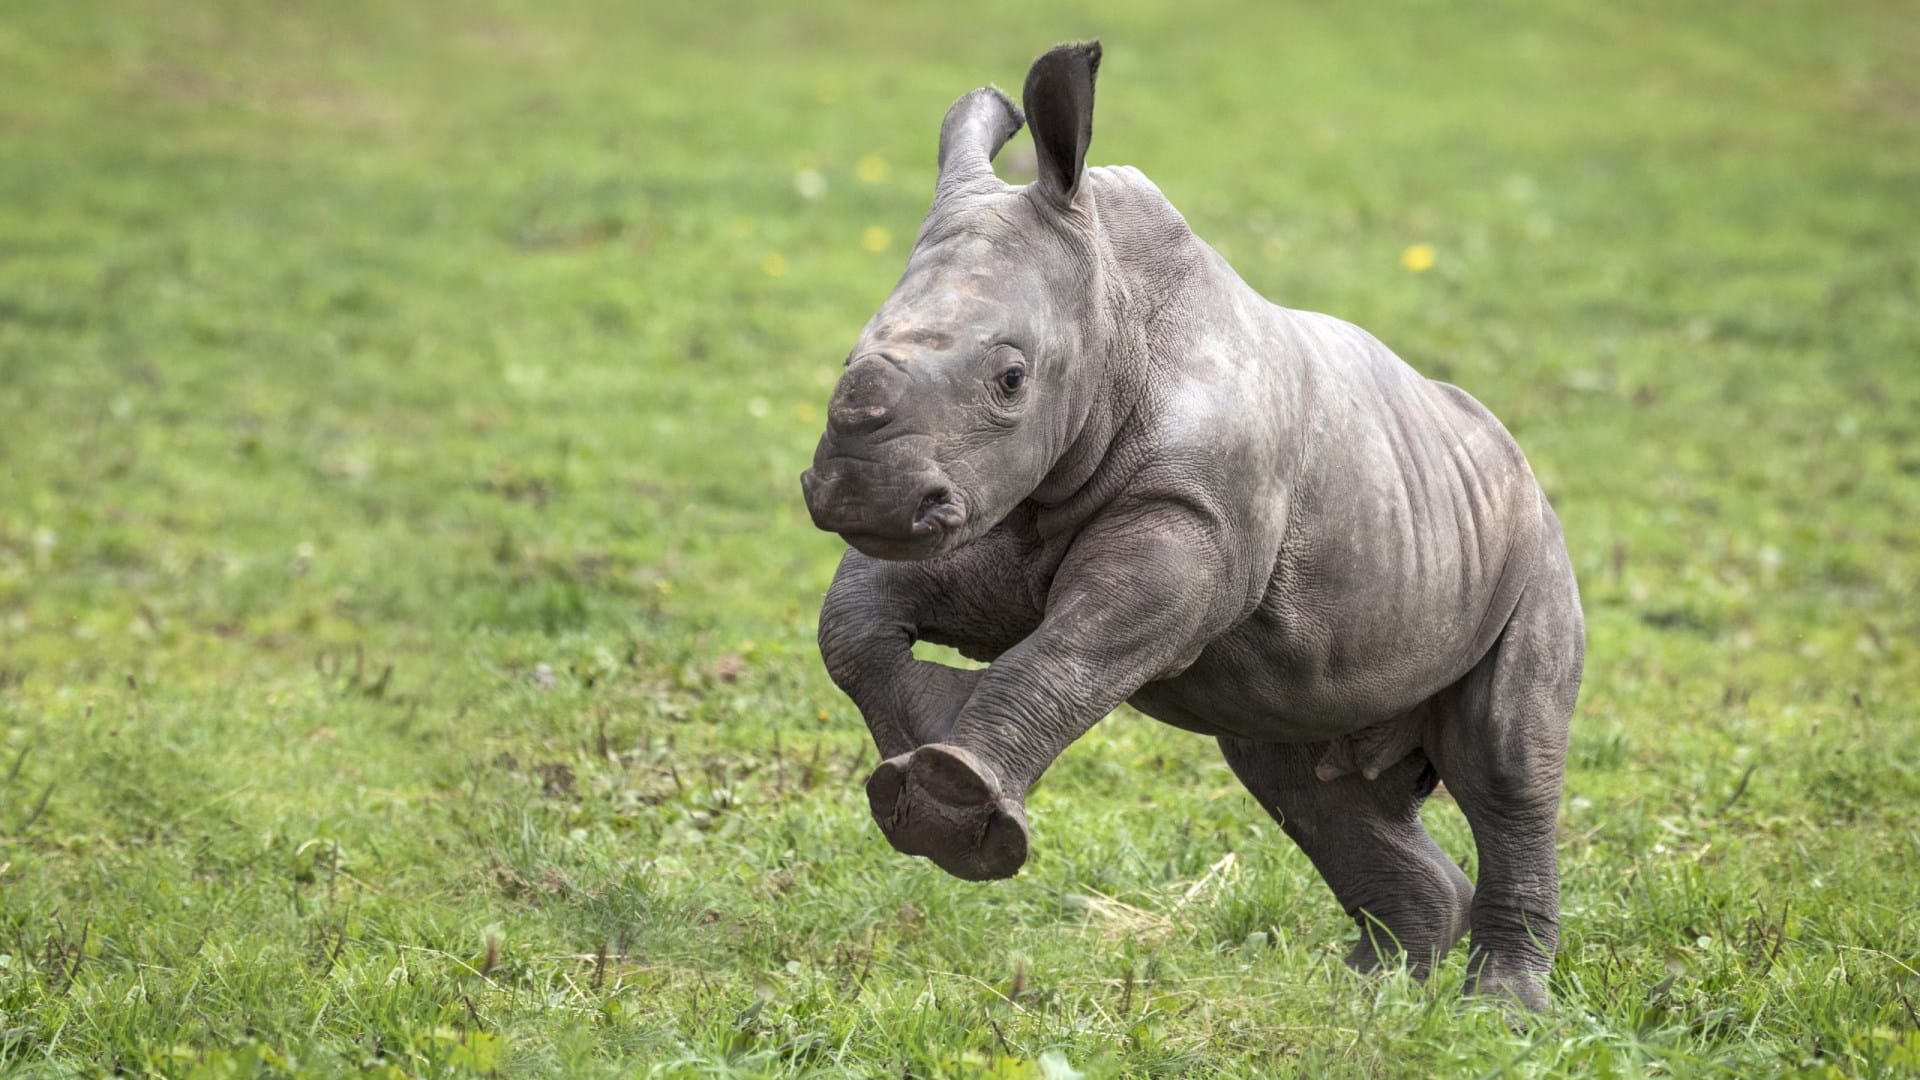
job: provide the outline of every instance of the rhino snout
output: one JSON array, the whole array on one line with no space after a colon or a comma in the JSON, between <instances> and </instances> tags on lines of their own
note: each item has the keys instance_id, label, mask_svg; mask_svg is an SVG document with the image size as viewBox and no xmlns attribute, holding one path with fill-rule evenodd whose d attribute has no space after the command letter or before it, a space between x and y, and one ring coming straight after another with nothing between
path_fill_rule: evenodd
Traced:
<instances>
[{"instance_id":1,"label":"rhino snout","mask_svg":"<svg viewBox=\"0 0 1920 1080\"><path fill-rule=\"evenodd\" d=\"M895 479L875 474L871 468L826 464L809 469L800 476L804 497L816 528L839 534L860 551L882 558L911 559L931 555L950 534L960 529L967 519L964 507L951 483L939 473L921 473Z\"/></svg>"}]
</instances>

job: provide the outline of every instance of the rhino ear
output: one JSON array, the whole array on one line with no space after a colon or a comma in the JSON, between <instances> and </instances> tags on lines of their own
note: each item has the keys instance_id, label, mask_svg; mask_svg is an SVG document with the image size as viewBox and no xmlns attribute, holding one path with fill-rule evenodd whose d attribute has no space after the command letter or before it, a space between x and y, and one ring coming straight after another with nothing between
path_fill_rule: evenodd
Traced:
<instances>
[{"instance_id":1,"label":"rhino ear","mask_svg":"<svg viewBox=\"0 0 1920 1080\"><path fill-rule=\"evenodd\" d=\"M1063 208L1071 204L1079 189L1091 135L1095 80L1102 54L1099 41L1058 46L1035 61L1026 78L1023 95L1026 116L1034 138L1040 185L1053 202Z\"/></svg>"}]
</instances>

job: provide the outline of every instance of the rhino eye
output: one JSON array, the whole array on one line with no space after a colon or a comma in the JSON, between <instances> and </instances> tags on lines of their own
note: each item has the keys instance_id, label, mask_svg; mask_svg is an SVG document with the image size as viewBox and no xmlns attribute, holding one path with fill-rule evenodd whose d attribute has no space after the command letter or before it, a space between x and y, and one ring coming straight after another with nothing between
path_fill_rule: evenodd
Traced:
<instances>
[{"instance_id":1,"label":"rhino eye","mask_svg":"<svg viewBox=\"0 0 1920 1080\"><path fill-rule=\"evenodd\" d=\"M1023 383L1025 376L1025 368L1017 365L1008 368L1001 373L998 380L999 385L1002 390L1009 394L1017 392Z\"/></svg>"}]
</instances>

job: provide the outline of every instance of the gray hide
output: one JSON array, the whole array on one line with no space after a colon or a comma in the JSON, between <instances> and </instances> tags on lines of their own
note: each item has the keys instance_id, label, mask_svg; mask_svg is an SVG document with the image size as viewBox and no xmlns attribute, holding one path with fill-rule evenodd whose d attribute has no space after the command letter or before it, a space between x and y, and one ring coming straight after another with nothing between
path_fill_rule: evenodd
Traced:
<instances>
[{"instance_id":1,"label":"gray hide","mask_svg":"<svg viewBox=\"0 0 1920 1080\"><path fill-rule=\"evenodd\" d=\"M1420 975L1471 928L1475 987L1540 1009L1557 941L1558 884L1554 839L1568 729L1583 666L1583 618L1560 526L1522 454L1498 420L1463 390L1422 377L1365 331L1332 317L1278 307L1251 290L1137 169L1085 166L1100 49L1097 43L1056 48L1034 63L1023 94L1040 176L1024 188L1001 183L989 162L1024 119L1007 95L987 87L961 97L941 125L938 190L899 284L860 334L829 405L827 429L801 485L814 522L850 543L822 610L818 637L828 672L863 712L883 760L866 785L874 818L893 846L972 881L1012 876L1028 856L1025 794L1066 746L1124 701L1165 722L1217 739L1232 770L1305 852L1363 933L1349 961L1363 970L1400 958ZM1417 809L1441 778L1469 820L1480 858L1477 890L1423 830ZM952 646L991 667L967 672L913 658L916 639Z\"/></svg>"}]
</instances>

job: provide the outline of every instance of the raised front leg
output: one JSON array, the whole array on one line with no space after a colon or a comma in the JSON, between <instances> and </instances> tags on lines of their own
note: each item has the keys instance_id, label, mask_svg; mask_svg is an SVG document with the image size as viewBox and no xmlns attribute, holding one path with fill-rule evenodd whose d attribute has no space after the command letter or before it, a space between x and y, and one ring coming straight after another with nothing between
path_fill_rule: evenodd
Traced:
<instances>
[{"instance_id":1,"label":"raised front leg","mask_svg":"<svg viewBox=\"0 0 1920 1080\"><path fill-rule=\"evenodd\" d=\"M911 649L918 636L920 590L903 588L893 567L850 550L823 605L819 625L819 643L830 677L859 708L883 760L946 736L982 673L915 659Z\"/></svg>"},{"instance_id":2,"label":"raised front leg","mask_svg":"<svg viewBox=\"0 0 1920 1080\"><path fill-rule=\"evenodd\" d=\"M883 760L946 737L984 673L913 658L913 642L925 638L960 644L968 651L990 655L1022 639L1041 618L1029 576L1035 572L1032 545L1004 527L941 559L917 563L888 562L849 550L843 558L821 610L818 632L820 649L829 675L860 709Z\"/></svg>"},{"instance_id":3,"label":"raised front leg","mask_svg":"<svg viewBox=\"0 0 1920 1080\"><path fill-rule=\"evenodd\" d=\"M1027 858L1026 793L1062 750L1148 681L1181 671L1251 600L1234 592L1225 559L1211 540L1218 534L1182 513L1163 511L1103 519L1084 530L1054 577L1043 618L1030 636L1000 656L977 684L945 740L888 758L867 782L872 813L898 851L928 857L956 876L976 881L1011 876Z\"/></svg>"}]
</instances>

